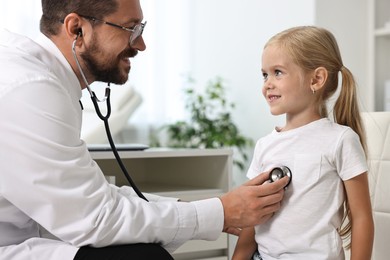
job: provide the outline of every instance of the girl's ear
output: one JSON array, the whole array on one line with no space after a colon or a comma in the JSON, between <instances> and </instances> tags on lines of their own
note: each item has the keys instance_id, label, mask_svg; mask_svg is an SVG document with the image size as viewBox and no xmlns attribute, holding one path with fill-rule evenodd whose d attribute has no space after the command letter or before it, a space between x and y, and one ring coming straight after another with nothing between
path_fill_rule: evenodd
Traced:
<instances>
[{"instance_id":1,"label":"girl's ear","mask_svg":"<svg viewBox=\"0 0 390 260\"><path fill-rule=\"evenodd\" d=\"M311 89L314 93L315 92L321 89L325 85L328 75L328 71L323 67L318 67L318 68L314 70L313 75L311 81Z\"/></svg>"}]
</instances>

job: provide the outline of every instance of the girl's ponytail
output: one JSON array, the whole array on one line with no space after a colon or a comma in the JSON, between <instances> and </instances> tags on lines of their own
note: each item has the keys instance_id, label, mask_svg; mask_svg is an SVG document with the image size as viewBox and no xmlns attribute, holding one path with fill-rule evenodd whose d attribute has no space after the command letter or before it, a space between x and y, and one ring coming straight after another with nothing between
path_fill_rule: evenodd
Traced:
<instances>
[{"instance_id":1,"label":"girl's ponytail","mask_svg":"<svg viewBox=\"0 0 390 260\"><path fill-rule=\"evenodd\" d=\"M348 68L342 66L340 70L342 77L342 83L339 96L335 104L333 112L334 119L338 124L345 125L350 127L359 135L360 141L367 156L367 150L365 133L361 117L358 103L357 98L357 91L356 82L352 74Z\"/></svg>"}]
</instances>

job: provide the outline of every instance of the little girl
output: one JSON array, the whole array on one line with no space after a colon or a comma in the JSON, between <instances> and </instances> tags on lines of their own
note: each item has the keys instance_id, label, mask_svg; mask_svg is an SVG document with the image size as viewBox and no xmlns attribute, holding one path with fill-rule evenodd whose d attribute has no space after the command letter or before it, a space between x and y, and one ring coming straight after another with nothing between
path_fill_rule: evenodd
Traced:
<instances>
[{"instance_id":1,"label":"little girl","mask_svg":"<svg viewBox=\"0 0 390 260\"><path fill-rule=\"evenodd\" d=\"M320 259L335 260L345 259L343 248L343 239L348 239L347 247L351 249L351 259L371 259L374 229L367 177L367 168L365 152L366 142L356 96L356 84L352 74L343 64L337 43L333 35L327 30L312 26L303 26L286 30L272 37L264 47L262 58L262 72L264 80L263 93L273 115L286 114L285 126L275 128L273 132L259 140L256 145L253 160L247 174L251 178L276 166L287 166L292 171L292 180L285 193L282 207L267 223L251 228L243 229L238 240L233 259ZM326 101L337 91L340 73L342 82L339 96L333 108L333 120L329 117Z\"/></svg>"}]
</instances>

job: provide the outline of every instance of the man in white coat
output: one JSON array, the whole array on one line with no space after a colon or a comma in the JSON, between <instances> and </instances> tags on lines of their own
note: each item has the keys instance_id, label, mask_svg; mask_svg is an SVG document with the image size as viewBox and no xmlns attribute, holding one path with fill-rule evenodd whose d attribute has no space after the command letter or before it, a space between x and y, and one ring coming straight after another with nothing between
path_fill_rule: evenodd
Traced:
<instances>
[{"instance_id":1,"label":"man in white coat","mask_svg":"<svg viewBox=\"0 0 390 260\"><path fill-rule=\"evenodd\" d=\"M145 26L139 0L42 0L43 13L40 26L42 34L36 41L5 31L0 32L0 259L78 259L172 259L169 253L190 239L215 240L222 231L238 235L240 228L260 224L266 221L279 209L287 179L266 185L260 185L268 178L265 173L221 197L192 202L179 202L159 197L149 197L150 203L138 197L130 187L118 187L108 184L97 164L92 160L85 143L80 139L81 119L82 110L79 103L82 89L94 81L101 81L122 84L127 81L131 65L130 58L146 48L141 34ZM39 228L44 227L54 238L43 238ZM79 63L78 67L72 51L72 44ZM86 74L84 81L81 70Z\"/></svg>"}]
</instances>

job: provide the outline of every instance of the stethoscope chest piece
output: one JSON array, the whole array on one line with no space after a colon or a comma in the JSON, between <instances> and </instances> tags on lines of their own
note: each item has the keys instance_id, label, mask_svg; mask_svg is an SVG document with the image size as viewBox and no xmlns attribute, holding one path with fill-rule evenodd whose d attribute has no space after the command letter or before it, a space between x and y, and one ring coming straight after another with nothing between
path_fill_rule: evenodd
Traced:
<instances>
[{"instance_id":1,"label":"stethoscope chest piece","mask_svg":"<svg viewBox=\"0 0 390 260\"><path fill-rule=\"evenodd\" d=\"M291 182L292 178L292 174L290 169L286 166L280 166L274 168L270 171L269 180L271 182L277 181L278 180L286 176L290 177L289 178L289 182L286 184L285 189Z\"/></svg>"}]
</instances>

